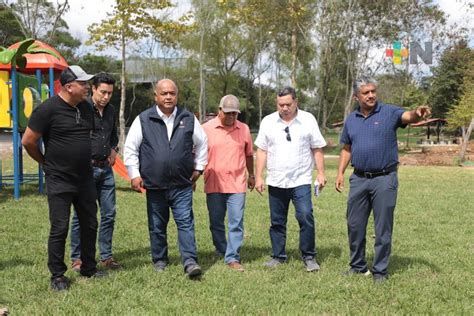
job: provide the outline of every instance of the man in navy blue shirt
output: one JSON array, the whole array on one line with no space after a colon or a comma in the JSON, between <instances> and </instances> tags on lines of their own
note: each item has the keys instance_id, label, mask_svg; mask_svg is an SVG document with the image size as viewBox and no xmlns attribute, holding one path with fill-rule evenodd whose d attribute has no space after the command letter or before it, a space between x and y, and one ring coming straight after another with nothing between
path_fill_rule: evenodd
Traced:
<instances>
[{"instance_id":1,"label":"man in navy blue shirt","mask_svg":"<svg viewBox=\"0 0 474 316\"><path fill-rule=\"evenodd\" d=\"M342 145L336 182L336 191L342 192L344 185L344 173L349 163L354 167L354 171L350 178L350 188L347 209L347 219L350 250L350 269L344 274L349 275L358 274L371 275L365 258L366 230L369 216L372 209L374 213L375 235L375 252L372 270L373 278L375 282L385 281L388 277L388 269L393 226L393 216L396 203L398 184L397 170L398 162L398 152L396 132L399 127L405 128L407 124L417 122L430 114L430 109L426 106L418 106L415 110L407 111L402 108L378 102L376 95L376 80L363 76L354 81L354 98L359 104L358 108L350 114L345 123L343 132L340 139Z\"/></svg>"}]
</instances>

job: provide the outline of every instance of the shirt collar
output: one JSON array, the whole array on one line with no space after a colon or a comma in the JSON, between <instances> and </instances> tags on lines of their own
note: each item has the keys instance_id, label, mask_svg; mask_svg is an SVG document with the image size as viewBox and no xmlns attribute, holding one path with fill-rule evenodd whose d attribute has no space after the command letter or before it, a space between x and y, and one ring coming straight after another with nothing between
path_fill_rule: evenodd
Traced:
<instances>
[{"instance_id":1,"label":"shirt collar","mask_svg":"<svg viewBox=\"0 0 474 316\"><path fill-rule=\"evenodd\" d=\"M166 119L170 119L175 117L177 112L177 108L175 105L173 112L169 117L162 112L158 106L159 105L156 105L156 109L159 116L161 118L164 120Z\"/></svg>"},{"instance_id":2,"label":"shirt collar","mask_svg":"<svg viewBox=\"0 0 474 316\"><path fill-rule=\"evenodd\" d=\"M376 113L380 112L380 109L382 104L377 101L376 105L374 109L367 117L368 117ZM364 117L364 116L360 111L360 105L358 105L355 111L356 111L356 115Z\"/></svg>"},{"instance_id":3,"label":"shirt collar","mask_svg":"<svg viewBox=\"0 0 474 316\"><path fill-rule=\"evenodd\" d=\"M295 122L301 122L301 119L299 119L299 114L301 111L298 107L297 109L296 115L293 119L289 124L293 124ZM278 112L277 113L277 122L280 122L286 125L288 125L288 123L282 119Z\"/></svg>"},{"instance_id":4,"label":"shirt collar","mask_svg":"<svg viewBox=\"0 0 474 316\"><path fill-rule=\"evenodd\" d=\"M228 130L232 130L237 128L238 129L239 127L237 123L237 119L234 125L232 127L224 126L219 118L220 117L216 117L212 120L216 120L214 122L214 127L216 128L220 128Z\"/></svg>"}]
</instances>

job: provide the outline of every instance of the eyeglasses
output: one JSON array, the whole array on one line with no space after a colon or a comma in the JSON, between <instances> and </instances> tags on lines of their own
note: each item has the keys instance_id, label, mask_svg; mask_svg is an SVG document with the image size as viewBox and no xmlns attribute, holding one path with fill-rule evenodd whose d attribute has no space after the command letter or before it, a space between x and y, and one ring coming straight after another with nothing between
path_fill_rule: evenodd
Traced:
<instances>
[{"instance_id":1,"label":"eyeglasses","mask_svg":"<svg viewBox=\"0 0 474 316\"><path fill-rule=\"evenodd\" d=\"M286 132L286 137L287 141L291 141L291 136L289 132L289 127L287 127L289 126L285 127L284 131Z\"/></svg>"},{"instance_id":2,"label":"eyeglasses","mask_svg":"<svg viewBox=\"0 0 474 316\"><path fill-rule=\"evenodd\" d=\"M76 113L75 117L76 121L76 124L81 124L81 115L80 110L76 107L75 106Z\"/></svg>"}]
</instances>

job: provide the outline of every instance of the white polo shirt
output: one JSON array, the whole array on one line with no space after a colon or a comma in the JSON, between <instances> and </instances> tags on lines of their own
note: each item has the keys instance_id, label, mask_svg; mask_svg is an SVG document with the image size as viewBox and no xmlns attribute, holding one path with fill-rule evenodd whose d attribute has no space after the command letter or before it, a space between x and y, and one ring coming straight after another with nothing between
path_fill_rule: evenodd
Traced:
<instances>
[{"instance_id":1,"label":"white polo shirt","mask_svg":"<svg viewBox=\"0 0 474 316\"><path fill-rule=\"evenodd\" d=\"M311 113L298 109L297 115L289 125L281 119L278 112L268 115L262 120L258 135L255 141L255 145L259 148L267 152L267 174L266 183L268 185L280 188L293 188L298 186L312 183L312 177L314 165L314 158L311 149L326 147L326 142L321 133L317 122L315 118ZM288 127L291 141L287 140L286 126Z\"/></svg>"}]
</instances>

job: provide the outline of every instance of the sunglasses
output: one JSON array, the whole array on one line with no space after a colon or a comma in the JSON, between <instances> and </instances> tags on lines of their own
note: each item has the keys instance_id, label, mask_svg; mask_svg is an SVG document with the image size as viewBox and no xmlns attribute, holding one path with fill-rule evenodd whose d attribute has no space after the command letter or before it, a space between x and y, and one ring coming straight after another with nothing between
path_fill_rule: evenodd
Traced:
<instances>
[{"instance_id":1,"label":"sunglasses","mask_svg":"<svg viewBox=\"0 0 474 316\"><path fill-rule=\"evenodd\" d=\"M286 132L286 140L291 142L291 136L289 132L289 127L287 127L289 126L285 127L284 131Z\"/></svg>"},{"instance_id":2,"label":"sunglasses","mask_svg":"<svg viewBox=\"0 0 474 316\"><path fill-rule=\"evenodd\" d=\"M76 113L75 117L76 121L76 124L81 124L81 115L80 110L76 107L75 106Z\"/></svg>"}]
</instances>

